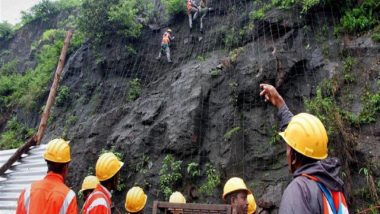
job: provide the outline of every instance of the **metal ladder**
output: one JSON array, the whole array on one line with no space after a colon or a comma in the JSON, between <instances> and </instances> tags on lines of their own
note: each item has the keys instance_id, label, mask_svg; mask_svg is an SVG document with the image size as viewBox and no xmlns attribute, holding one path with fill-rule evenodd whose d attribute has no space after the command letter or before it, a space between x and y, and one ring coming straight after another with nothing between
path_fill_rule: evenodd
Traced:
<instances>
[{"instance_id":1,"label":"metal ladder","mask_svg":"<svg viewBox=\"0 0 380 214\"><path fill-rule=\"evenodd\" d=\"M13 164L11 168L4 173L6 174L0 177L0 214L15 213L17 205L17 201L20 194L22 190L33 182L42 179L47 173L47 166L45 161L42 156L44 151L45 151L46 145L39 145L41 146L32 147L27 154L23 154L21 159ZM0 151L0 166L4 164L9 158L9 157L15 153L16 149L12 149L10 150L6 150Z\"/></svg>"}]
</instances>

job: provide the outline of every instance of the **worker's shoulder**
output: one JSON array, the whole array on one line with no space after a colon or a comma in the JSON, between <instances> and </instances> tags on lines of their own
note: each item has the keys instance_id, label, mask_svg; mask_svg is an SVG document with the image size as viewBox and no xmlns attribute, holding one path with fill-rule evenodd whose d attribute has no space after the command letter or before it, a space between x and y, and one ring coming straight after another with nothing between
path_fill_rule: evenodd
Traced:
<instances>
[{"instance_id":1,"label":"worker's shoulder","mask_svg":"<svg viewBox=\"0 0 380 214\"><path fill-rule=\"evenodd\" d=\"M286 193L292 195L300 195L304 197L309 198L313 195L319 192L319 188L317 183L303 176L298 176L294 178L288 186L285 191L284 194Z\"/></svg>"}]
</instances>

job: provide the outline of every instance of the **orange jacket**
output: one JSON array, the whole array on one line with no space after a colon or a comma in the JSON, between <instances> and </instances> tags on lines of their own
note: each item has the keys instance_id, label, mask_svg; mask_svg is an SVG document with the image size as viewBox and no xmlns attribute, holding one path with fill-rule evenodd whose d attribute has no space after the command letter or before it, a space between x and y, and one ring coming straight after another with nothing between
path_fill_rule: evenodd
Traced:
<instances>
[{"instance_id":1,"label":"orange jacket","mask_svg":"<svg viewBox=\"0 0 380 214\"><path fill-rule=\"evenodd\" d=\"M161 44L166 44L167 46L170 42L171 38L171 36L169 32L165 32L163 35L162 41Z\"/></svg>"},{"instance_id":2,"label":"orange jacket","mask_svg":"<svg viewBox=\"0 0 380 214\"><path fill-rule=\"evenodd\" d=\"M22 191L19 197L18 202L16 213L19 214L56 214L60 213L71 214L78 214L77 202L76 198L75 193L64 184L64 180L62 176L53 172L49 172L43 180L37 181L33 183L28 187Z\"/></svg>"},{"instance_id":3,"label":"orange jacket","mask_svg":"<svg viewBox=\"0 0 380 214\"><path fill-rule=\"evenodd\" d=\"M111 214L111 203L112 203L111 199L111 195L109 191L103 186L99 183L96 188L94 190L89 196L83 205L82 214Z\"/></svg>"}]
</instances>

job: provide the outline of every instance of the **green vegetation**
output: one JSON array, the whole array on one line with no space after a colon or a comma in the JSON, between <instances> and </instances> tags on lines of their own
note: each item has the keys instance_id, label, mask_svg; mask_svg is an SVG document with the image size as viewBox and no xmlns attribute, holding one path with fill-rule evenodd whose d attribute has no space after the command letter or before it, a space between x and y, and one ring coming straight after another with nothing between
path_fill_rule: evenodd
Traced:
<instances>
[{"instance_id":1,"label":"green vegetation","mask_svg":"<svg viewBox=\"0 0 380 214\"><path fill-rule=\"evenodd\" d=\"M159 173L160 179L159 177L160 183L160 189L166 199L168 199L170 195L171 195L173 191L173 187L182 179L181 168L182 161L176 161L174 157L170 154L168 154L164 159Z\"/></svg>"},{"instance_id":2,"label":"green vegetation","mask_svg":"<svg viewBox=\"0 0 380 214\"><path fill-rule=\"evenodd\" d=\"M56 102L55 104L60 107L63 106L71 100L69 98L70 94L70 88L67 86L62 86L59 88L58 95L56 98Z\"/></svg>"},{"instance_id":3,"label":"green vegetation","mask_svg":"<svg viewBox=\"0 0 380 214\"><path fill-rule=\"evenodd\" d=\"M220 175L219 173L212 164L208 163L207 165L206 163L206 170L207 180L201 185L200 190L199 188L200 193L207 195L205 196L209 196L213 195L214 192L217 187L220 183Z\"/></svg>"},{"instance_id":4,"label":"green vegetation","mask_svg":"<svg viewBox=\"0 0 380 214\"><path fill-rule=\"evenodd\" d=\"M373 41L378 42L380 43L380 25L379 25L373 29L372 35L371 37Z\"/></svg>"},{"instance_id":5,"label":"green vegetation","mask_svg":"<svg viewBox=\"0 0 380 214\"><path fill-rule=\"evenodd\" d=\"M231 63L234 63L232 64L236 63L237 59L241 53L242 54L244 52L244 48L242 47L240 47L235 49L231 51L230 51L229 56Z\"/></svg>"},{"instance_id":6,"label":"green vegetation","mask_svg":"<svg viewBox=\"0 0 380 214\"><path fill-rule=\"evenodd\" d=\"M0 70L0 75L8 75L12 74L17 73L17 65L19 61L18 59L13 59L15 60L12 60L8 62L1 65Z\"/></svg>"},{"instance_id":7,"label":"green vegetation","mask_svg":"<svg viewBox=\"0 0 380 214\"><path fill-rule=\"evenodd\" d=\"M7 40L13 37L14 33L14 30L12 25L5 21L0 23L0 40Z\"/></svg>"},{"instance_id":8,"label":"green vegetation","mask_svg":"<svg viewBox=\"0 0 380 214\"><path fill-rule=\"evenodd\" d=\"M68 132L69 130L78 120L77 116L71 115L70 115L66 121L65 121L62 134L61 133L61 137L64 139L68 139L69 138L68 133L70 132ZM49 118L49 119L54 117L53 116Z\"/></svg>"},{"instance_id":9,"label":"green vegetation","mask_svg":"<svg viewBox=\"0 0 380 214\"><path fill-rule=\"evenodd\" d=\"M129 81L129 86L128 97L128 101L133 101L137 99L140 96L141 92L141 87L140 80L137 78L134 79Z\"/></svg>"},{"instance_id":10,"label":"green vegetation","mask_svg":"<svg viewBox=\"0 0 380 214\"><path fill-rule=\"evenodd\" d=\"M307 111L317 116L322 122L324 124L327 131L328 135L336 135L340 127L341 121L336 121L341 119L341 115L345 116L346 112L342 111L335 102L334 98L337 88L337 84L338 84L336 80L323 80L317 88L316 96L314 98L305 100L305 106Z\"/></svg>"},{"instance_id":11,"label":"green vegetation","mask_svg":"<svg viewBox=\"0 0 380 214\"><path fill-rule=\"evenodd\" d=\"M271 3L267 3L269 4L265 4L261 7L257 9L254 9L249 15L251 20L260 20L264 18L266 12L273 8L273 4Z\"/></svg>"},{"instance_id":12,"label":"green vegetation","mask_svg":"<svg viewBox=\"0 0 380 214\"><path fill-rule=\"evenodd\" d=\"M167 12L171 15L176 15L182 13L184 14L186 11L186 1L180 0L164 0L161 2L163 2L166 8Z\"/></svg>"},{"instance_id":13,"label":"green vegetation","mask_svg":"<svg viewBox=\"0 0 380 214\"><path fill-rule=\"evenodd\" d=\"M364 0L363 2L355 7L347 9L344 14L340 21L341 26L343 31L349 33L358 33L364 31L369 30L377 24L379 24L380 14L380 2L376 0Z\"/></svg>"},{"instance_id":14,"label":"green vegetation","mask_svg":"<svg viewBox=\"0 0 380 214\"><path fill-rule=\"evenodd\" d=\"M198 178L201 174L199 167L199 164L194 162L192 162L188 164L187 168L187 172L190 176L190 178L194 180L194 179Z\"/></svg>"},{"instance_id":15,"label":"green vegetation","mask_svg":"<svg viewBox=\"0 0 380 214\"><path fill-rule=\"evenodd\" d=\"M231 129L224 134L224 139L226 140L230 140L232 136L233 136L242 129L238 126L239 127L235 127Z\"/></svg>"},{"instance_id":16,"label":"green vegetation","mask_svg":"<svg viewBox=\"0 0 380 214\"><path fill-rule=\"evenodd\" d=\"M312 8L318 5L327 2L323 0L272 0L273 5L274 5L282 9L287 9L295 5L298 6L300 6L302 9L302 13L306 13Z\"/></svg>"},{"instance_id":17,"label":"green vegetation","mask_svg":"<svg viewBox=\"0 0 380 214\"><path fill-rule=\"evenodd\" d=\"M0 137L0 150L17 148L23 144L24 144L25 140L30 137L34 134L35 130L31 128L28 128L23 124L18 121L16 117L14 117L8 121L6 126L5 131L3 131Z\"/></svg>"},{"instance_id":18,"label":"green vegetation","mask_svg":"<svg viewBox=\"0 0 380 214\"><path fill-rule=\"evenodd\" d=\"M213 68L215 69L212 69L210 73L211 77L215 77L213 78L220 76L221 74L221 70L219 69Z\"/></svg>"},{"instance_id":19,"label":"green vegetation","mask_svg":"<svg viewBox=\"0 0 380 214\"><path fill-rule=\"evenodd\" d=\"M375 93L367 92L366 92L363 97L362 102L363 106L361 111L359 115L355 118L354 122L357 124L364 124L369 123L376 122L376 116L380 111L380 92Z\"/></svg>"},{"instance_id":20,"label":"green vegetation","mask_svg":"<svg viewBox=\"0 0 380 214\"><path fill-rule=\"evenodd\" d=\"M151 18L153 11L152 3L146 0L141 1L133 0L83 0L81 11L78 22L79 29L88 37L93 38L98 42L108 38L109 35L116 33L132 39L138 37L141 31L142 25L137 19L137 14L139 14L139 18L147 20Z\"/></svg>"},{"instance_id":21,"label":"green vegetation","mask_svg":"<svg viewBox=\"0 0 380 214\"><path fill-rule=\"evenodd\" d=\"M273 125L269 131L271 137L270 138L269 143L270 145L274 145L280 141L281 140L281 136L278 133L279 128L278 127L277 125Z\"/></svg>"},{"instance_id":22,"label":"green vegetation","mask_svg":"<svg viewBox=\"0 0 380 214\"><path fill-rule=\"evenodd\" d=\"M51 17L55 15L64 10L72 9L73 8L81 6L82 0L60 0L56 1L46 0L42 0L41 2L35 5L28 11L22 11L21 24L19 27L23 25L27 24L35 20L39 20L46 21Z\"/></svg>"}]
</instances>

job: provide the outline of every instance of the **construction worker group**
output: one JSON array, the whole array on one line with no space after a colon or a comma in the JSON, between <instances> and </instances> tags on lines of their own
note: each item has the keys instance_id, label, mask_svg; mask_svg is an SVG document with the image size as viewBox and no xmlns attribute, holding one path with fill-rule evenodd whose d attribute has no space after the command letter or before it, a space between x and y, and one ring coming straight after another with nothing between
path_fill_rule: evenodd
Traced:
<instances>
[{"instance_id":1,"label":"construction worker group","mask_svg":"<svg viewBox=\"0 0 380 214\"><path fill-rule=\"evenodd\" d=\"M286 151L286 157L290 173L294 174L293 179L284 191L279 208L279 214L294 213L298 214L311 213L349 213L343 191L343 181L338 177L340 170L339 161L335 158L329 158L327 149L328 139L324 124L316 117L307 113L301 113L294 116L287 106L283 98L272 85L260 84L261 91L260 95L268 102L277 108L280 121L280 135L285 143ZM45 214L66 213L78 213L76 194L69 188L65 184L69 164L71 159L69 142L62 139L54 139L48 143L43 157L47 161L48 172L44 179L33 183L21 192L18 200L17 213L21 214L26 213L30 214L39 213ZM89 176L84 179L80 192L83 196L84 203L80 213L92 214L105 213L110 214L113 206L111 192L117 188L120 175L120 170L124 164L113 153L109 152L100 155L95 166L95 176ZM222 198L226 203L231 205L232 213L237 214L255 213L257 206L253 195L253 191L248 188L242 178L232 176L224 185ZM125 204L126 213L143 213L148 199L142 188L135 186L126 193ZM179 192L175 192L170 196L169 203L186 203L185 197ZM182 210L172 209L170 213L182 213Z\"/></svg>"}]
</instances>

